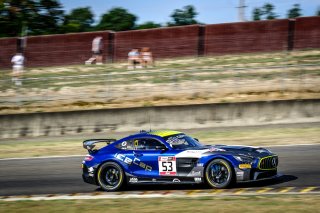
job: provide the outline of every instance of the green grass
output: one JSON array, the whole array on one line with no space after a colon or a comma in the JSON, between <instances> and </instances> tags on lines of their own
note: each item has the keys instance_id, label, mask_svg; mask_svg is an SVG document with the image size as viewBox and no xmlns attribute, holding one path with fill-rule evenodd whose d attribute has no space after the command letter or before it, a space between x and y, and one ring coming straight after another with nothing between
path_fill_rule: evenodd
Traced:
<instances>
[{"instance_id":1,"label":"green grass","mask_svg":"<svg viewBox=\"0 0 320 213\"><path fill-rule=\"evenodd\" d=\"M210 197L190 198L158 198L140 199L136 198L126 199L107 199L85 200L65 200L43 201L24 201L8 202L0 201L0 211L9 213L14 212L23 212L27 213L40 212L44 212L48 213L55 212L62 212L66 213L77 212L95 212L107 212L111 213L115 212L120 213L137 212L141 213L154 212L178 213L199 212L231 212L235 213L240 212L253 213L257 212L261 213L280 212L296 212L311 213L318 212L320 205L319 201L320 195L276 195L268 196L263 196Z\"/></svg>"},{"instance_id":2,"label":"green grass","mask_svg":"<svg viewBox=\"0 0 320 213\"><path fill-rule=\"evenodd\" d=\"M260 128L233 129L219 130L190 130L185 132L199 139L204 144L225 144L232 145L236 144L258 146L293 144L309 143L320 144L320 126L315 126L313 127L288 127L274 128L270 127ZM67 138L56 138L52 137L42 138L18 139L9 139L0 141L0 158L21 157L53 156L56 155L82 155L86 154L86 150L82 146L82 140L93 137L92 136L70 136ZM113 134L107 136L119 139L127 135L125 133Z\"/></svg>"}]
</instances>

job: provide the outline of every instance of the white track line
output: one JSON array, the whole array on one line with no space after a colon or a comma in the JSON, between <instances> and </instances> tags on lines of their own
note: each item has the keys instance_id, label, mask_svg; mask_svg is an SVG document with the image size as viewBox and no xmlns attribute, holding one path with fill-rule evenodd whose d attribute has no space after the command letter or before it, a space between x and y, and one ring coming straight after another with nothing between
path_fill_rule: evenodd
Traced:
<instances>
[{"instance_id":1,"label":"white track line","mask_svg":"<svg viewBox=\"0 0 320 213\"><path fill-rule=\"evenodd\" d=\"M268 192L266 193L245 193L241 194L227 193L222 194L202 193L189 195L187 194L165 194L158 193L141 195L137 194L117 195L112 194L108 195L81 195L75 196L65 195L49 196L51 197L43 196L28 197L14 196L0 199L0 201L19 201L28 200L32 201L49 200L68 200L91 199L117 199L140 198L161 198L165 197L170 198L179 198L194 197L192 198L201 197L211 197L234 196L246 196L269 195L297 195L302 193L296 192L289 192L285 193L273 192ZM306 192L308 193L303 193L303 195L310 194L320 194L320 192Z\"/></svg>"},{"instance_id":2,"label":"white track line","mask_svg":"<svg viewBox=\"0 0 320 213\"><path fill-rule=\"evenodd\" d=\"M44 159L59 158L65 158L80 157L85 157L85 155L68 155L66 156L47 156L31 157L15 158L0 158L0 161L15 160L22 160L37 159Z\"/></svg>"},{"instance_id":3,"label":"white track line","mask_svg":"<svg viewBox=\"0 0 320 213\"><path fill-rule=\"evenodd\" d=\"M0 161L17 160L21 160L38 159L43 159L60 158L64 158L81 157L85 157L85 155L67 155L65 156L46 156L32 157L14 158L0 158ZM307 146L320 146L319 142L314 144L296 144L280 145L262 146L263 147L271 148L274 147L284 147ZM261 146L256 146L259 147Z\"/></svg>"}]
</instances>

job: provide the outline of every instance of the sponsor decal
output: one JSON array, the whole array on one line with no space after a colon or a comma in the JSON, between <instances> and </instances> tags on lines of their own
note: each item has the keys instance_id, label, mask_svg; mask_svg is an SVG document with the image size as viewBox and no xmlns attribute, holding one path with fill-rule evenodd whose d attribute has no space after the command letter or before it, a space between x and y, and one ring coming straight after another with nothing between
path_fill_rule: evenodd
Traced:
<instances>
[{"instance_id":1,"label":"sponsor decal","mask_svg":"<svg viewBox=\"0 0 320 213\"><path fill-rule=\"evenodd\" d=\"M226 150L214 147L210 147L209 151L212 152L221 152Z\"/></svg>"},{"instance_id":2,"label":"sponsor decal","mask_svg":"<svg viewBox=\"0 0 320 213\"><path fill-rule=\"evenodd\" d=\"M191 171L190 176L201 176L201 171Z\"/></svg>"},{"instance_id":3,"label":"sponsor decal","mask_svg":"<svg viewBox=\"0 0 320 213\"><path fill-rule=\"evenodd\" d=\"M236 173L237 176L242 177L244 174L244 172L242 171L240 171Z\"/></svg>"},{"instance_id":4,"label":"sponsor decal","mask_svg":"<svg viewBox=\"0 0 320 213\"><path fill-rule=\"evenodd\" d=\"M179 182L181 181L177 178L175 178L175 180L174 178L172 182Z\"/></svg>"},{"instance_id":5,"label":"sponsor decal","mask_svg":"<svg viewBox=\"0 0 320 213\"><path fill-rule=\"evenodd\" d=\"M152 180L152 182L156 182L157 181L154 177Z\"/></svg>"},{"instance_id":6,"label":"sponsor decal","mask_svg":"<svg viewBox=\"0 0 320 213\"><path fill-rule=\"evenodd\" d=\"M239 164L239 168L242 169L247 169L251 168L251 164Z\"/></svg>"},{"instance_id":7,"label":"sponsor decal","mask_svg":"<svg viewBox=\"0 0 320 213\"><path fill-rule=\"evenodd\" d=\"M93 173L94 172L94 168L93 167L89 167L88 170L89 173Z\"/></svg>"},{"instance_id":8,"label":"sponsor decal","mask_svg":"<svg viewBox=\"0 0 320 213\"><path fill-rule=\"evenodd\" d=\"M177 174L176 165L176 158L173 156L163 157L159 156L158 159L159 171L159 175L162 175L173 176Z\"/></svg>"},{"instance_id":9,"label":"sponsor decal","mask_svg":"<svg viewBox=\"0 0 320 213\"><path fill-rule=\"evenodd\" d=\"M200 177L195 177L194 180L196 182L202 182L202 178Z\"/></svg>"},{"instance_id":10,"label":"sponsor decal","mask_svg":"<svg viewBox=\"0 0 320 213\"><path fill-rule=\"evenodd\" d=\"M127 141L124 141L120 144L123 146L127 146Z\"/></svg>"},{"instance_id":11,"label":"sponsor decal","mask_svg":"<svg viewBox=\"0 0 320 213\"><path fill-rule=\"evenodd\" d=\"M115 158L119 159L120 160L129 165L133 165L134 164L146 170L147 171L152 171L152 167L144 163L138 158L135 157L134 159L129 158L122 154L117 153L116 155L115 153Z\"/></svg>"},{"instance_id":12,"label":"sponsor decal","mask_svg":"<svg viewBox=\"0 0 320 213\"><path fill-rule=\"evenodd\" d=\"M138 182L138 178L134 177L131 177L129 180L130 183L137 183Z\"/></svg>"}]
</instances>

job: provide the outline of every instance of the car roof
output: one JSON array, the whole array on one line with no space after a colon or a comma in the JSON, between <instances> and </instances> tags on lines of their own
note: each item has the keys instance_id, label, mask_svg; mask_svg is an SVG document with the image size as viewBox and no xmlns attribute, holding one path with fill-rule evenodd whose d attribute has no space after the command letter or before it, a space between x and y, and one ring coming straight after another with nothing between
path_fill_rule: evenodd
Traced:
<instances>
[{"instance_id":1,"label":"car roof","mask_svg":"<svg viewBox=\"0 0 320 213\"><path fill-rule=\"evenodd\" d=\"M152 131L148 132L148 134L155 135L161 137L165 137L178 134L181 134L182 132L171 130L155 130L157 131Z\"/></svg>"},{"instance_id":2,"label":"car roof","mask_svg":"<svg viewBox=\"0 0 320 213\"><path fill-rule=\"evenodd\" d=\"M137 137L154 136L160 137L162 138L173 135L182 134L182 132L171 130L153 130L151 131L142 131L139 133L128 136L128 137L132 138L130 137Z\"/></svg>"}]
</instances>

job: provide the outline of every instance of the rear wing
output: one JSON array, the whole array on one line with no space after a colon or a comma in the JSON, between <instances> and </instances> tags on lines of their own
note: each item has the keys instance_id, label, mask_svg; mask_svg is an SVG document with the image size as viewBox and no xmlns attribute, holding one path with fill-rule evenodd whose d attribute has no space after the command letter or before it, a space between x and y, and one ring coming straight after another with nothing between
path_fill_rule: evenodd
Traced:
<instances>
[{"instance_id":1,"label":"rear wing","mask_svg":"<svg viewBox=\"0 0 320 213\"><path fill-rule=\"evenodd\" d=\"M87 150L88 150L89 154L90 153L97 151L97 149L93 149L97 146L94 144L101 143L106 143L106 145L108 145L116 141L116 139L90 139L83 141L83 148Z\"/></svg>"}]
</instances>

